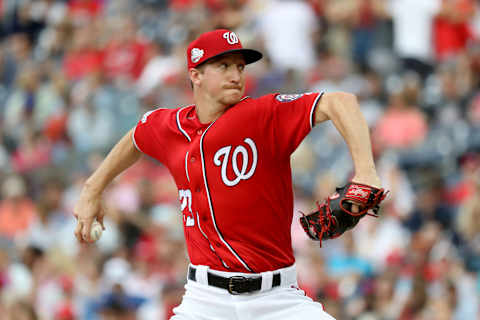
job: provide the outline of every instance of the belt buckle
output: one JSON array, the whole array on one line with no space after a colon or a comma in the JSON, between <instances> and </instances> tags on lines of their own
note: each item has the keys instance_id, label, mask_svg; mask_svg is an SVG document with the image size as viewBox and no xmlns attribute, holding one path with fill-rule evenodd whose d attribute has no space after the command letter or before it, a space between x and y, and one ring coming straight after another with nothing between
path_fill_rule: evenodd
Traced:
<instances>
[{"instance_id":1,"label":"belt buckle","mask_svg":"<svg viewBox=\"0 0 480 320\"><path fill-rule=\"evenodd\" d=\"M241 276L233 276L229 278L228 287L228 292L233 295L237 295L242 293L244 292L242 292L235 290L235 286L238 285L242 285L247 283L248 282L248 278Z\"/></svg>"}]
</instances>

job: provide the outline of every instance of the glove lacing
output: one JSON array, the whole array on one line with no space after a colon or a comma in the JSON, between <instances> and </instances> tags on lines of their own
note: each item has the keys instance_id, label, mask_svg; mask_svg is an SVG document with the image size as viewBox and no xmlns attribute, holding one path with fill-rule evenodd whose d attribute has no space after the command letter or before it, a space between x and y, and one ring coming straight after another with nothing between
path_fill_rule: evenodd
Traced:
<instances>
[{"instance_id":1,"label":"glove lacing","mask_svg":"<svg viewBox=\"0 0 480 320\"><path fill-rule=\"evenodd\" d=\"M330 206L330 198L327 198L327 202L323 201L320 205L318 201L316 202L317 208L320 213L325 212L325 214L319 214L319 223L321 227L319 234L319 243L321 248L322 246L322 241L324 233L328 233L333 231L337 224L337 220L335 219L331 213ZM329 238L335 238L339 236L341 234L334 234ZM323 208L325 208L324 212Z\"/></svg>"},{"instance_id":2,"label":"glove lacing","mask_svg":"<svg viewBox=\"0 0 480 320\"><path fill-rule=\"evenodd\" d=\"M319 242L321 248L322 244L323 234L331 232L336 228L337 224L337 220L335 218L331 213L330 204L330 197L320 205L318 201L316 203L317 208L320 213L325 212L325 214L319 214L319 223L321 227L319 234ZM355 217L363 214L371 216L377 218L379 217L376 212L378 209L378 204L376 207L377 210L374 210L373 213L365 210L365 211L358 213L354 213L350 211L346 210L341 206L342 210ZM338 233L337 234L333 234L328 238L333 239L338 237L342 234ZM386 193L382 196L381 200L385 199ZM325 209L323 212L323 207Z\"/></svg>"}]
</instances>

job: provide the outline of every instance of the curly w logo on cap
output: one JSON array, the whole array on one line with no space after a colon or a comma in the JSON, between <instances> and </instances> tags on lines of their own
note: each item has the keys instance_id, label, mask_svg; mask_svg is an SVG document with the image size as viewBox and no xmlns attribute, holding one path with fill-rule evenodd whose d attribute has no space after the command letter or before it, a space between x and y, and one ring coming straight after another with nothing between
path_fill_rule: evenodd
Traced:
<instances>
[{"instance_id":1,"label":"curly w logo on cap","mask_svg":"<svg viewBox=\"0 0 480 320\"><path fill-rule=\"evenodd\" d=\"M262 54L257 50L243 48L239 38L234 32L226 29L219 29L201 34L198 38L191 42L187 50L187 64L189 69L194 68L215 57L228 53L239 52L244 56L246 64L252 63L262 58Z\"/></svg>"}]
</instances>

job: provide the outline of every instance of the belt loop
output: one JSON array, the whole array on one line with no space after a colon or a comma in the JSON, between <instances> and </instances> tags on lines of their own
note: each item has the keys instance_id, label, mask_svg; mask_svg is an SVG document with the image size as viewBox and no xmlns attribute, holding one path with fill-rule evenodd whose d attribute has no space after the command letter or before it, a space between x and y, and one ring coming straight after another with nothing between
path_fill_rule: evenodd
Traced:
<instances>
[{"instance_id":1,"label":"belt loop","mask_svg":"<svg viewBox=\"0 0 480 320\"><path fill-rule=\"evenodd\" d=\"M281 286L288 285L286 286L294 285L298 285L297 282L297 277L296 266L294 263L293 265L284 269L280 272L281 280Z\"/></svg>"},{"instance_id":2,"label":"belt loop","mask_svg":"<svg viewBox=\"0 0 480 320\"><path fill-rule=\"evenodd\" d=\"M283 270L280 272L281 282L281 286L284 286L286 284L291 284L291 278L289 270Z\"/></svg>"},{"instance_id":3,"label":"belt loop","mask_svg":"<svg viewBox=\"0 0 480 320\"><path fill-rule=\"evenodd\" d=\"M267 291L271 289L272 289L273 279L273 273L272 271L268 271L266 272L262 272L261 275L262 280L261 285L261 292Z\"/></svg>"},{"instance_id":4,"label":"belt loop","mask_svg":"<svg viewBox=\"0 0 480 320\"><path fill-rule=\"evenodd\" d=\"M207 266L201 265L197 265L199 266L195 266L196 270L196 278L197 282L201 284L208 285L208 271L209 267Z\"/></svg>"}]
</instances>

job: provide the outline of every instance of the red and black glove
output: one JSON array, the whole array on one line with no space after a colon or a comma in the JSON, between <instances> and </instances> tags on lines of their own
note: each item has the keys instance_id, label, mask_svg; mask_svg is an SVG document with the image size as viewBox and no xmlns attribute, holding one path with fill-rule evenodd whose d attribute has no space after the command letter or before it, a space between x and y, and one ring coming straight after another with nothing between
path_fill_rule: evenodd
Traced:
<instances>
[{"instance_id":1,"label":"red and black glove","mask_svg":"<svg viewBox=\"0 0 480 320\"><path fill-rule=\"evenodd\" d=\"M338 237L346 231L354 227L363 216L368 215L378 217L379 206L381 202L385 198L387 193L383 188L379 189L368 185L351 182L344 186L336 188L336 192L323 201L321 204L317 204L317 210L307 215L303 215L300 219L300 223L307 234L311 239L319 241L321 247L321 241ZM357 205L359 209L357 213L352 211L352 205Z\"/></svg>"}]
</instances>

